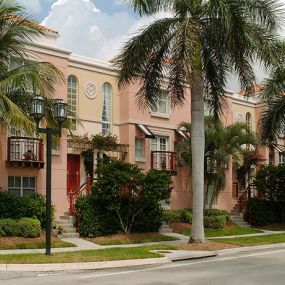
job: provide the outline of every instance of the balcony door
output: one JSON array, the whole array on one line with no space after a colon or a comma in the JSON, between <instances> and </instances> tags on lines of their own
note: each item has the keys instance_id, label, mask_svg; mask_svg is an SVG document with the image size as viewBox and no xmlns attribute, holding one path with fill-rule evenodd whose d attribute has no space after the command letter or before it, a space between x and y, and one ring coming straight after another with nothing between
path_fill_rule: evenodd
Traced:
<instances>
[{"instance_id":1,"label":"balcony door","mask_svg":"<svg viewBox=\"0 0 285 285\"><path fill-rule=\"evenodd\" d=\"M155 138L151 140L151 151L156 153L153 156L153 165L154 169L161 170L169 168L168 167L167 163L168 165L167 154L164 152L167 152L169 149L169 138L164 136L156 136Z\"/></svg>"},{"instance_id":2,"label":"balcony door","mask_svg":"<svg viewBox=\"0 0 285 285\"><path fill-rule=\"evenodd\" d=\"M74 191L79 188L80 184L80 155L68 154L67 157L67 192L69 193Z\"/></svg>"}]
</instances>

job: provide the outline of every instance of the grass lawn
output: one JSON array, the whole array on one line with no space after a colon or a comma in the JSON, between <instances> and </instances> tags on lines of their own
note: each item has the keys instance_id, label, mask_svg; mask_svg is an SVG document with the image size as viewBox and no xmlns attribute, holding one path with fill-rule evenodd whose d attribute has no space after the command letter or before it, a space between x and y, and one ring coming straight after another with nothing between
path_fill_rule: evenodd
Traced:
<instances>
[{"instance_id":1,"label":"grass lawn","mask_svg":"<svg viewBox=\"0 0 285 285\"><path fill-rule=\"evenodd\" d=\"M240 227L233 223L229 222L228 222L225 227L224 229L205 229L205 236L209 238L210 237L230 236L233 235L242 235L247 234L260 233L261 231L249 228L244 228ZM190 224L182 223L174 223L169 226L174 230L174 232L180 233L186 235L190 235L191 226Z\"/></svg>"},{"instance_id":2,"label":"grass lawn","mask_svg":"<svg viewBox=\"0 0 285 285\"><path fill-rule=\"evenodd\" d=\"M17 249L40 249L45 248L45 234L46 233L42 232L40 237L34 238L13 237L0 237L0 250ZM75 247L77 246L71 243L65 242L57 238L56 236L52 235L52 248L69 247Z\"/></svg>"},{"instance_id":3,"label":"grass lawn","mask_svg":"<svg viewBox=\"0 0 285 285\"><path fill-rule=\"evenodd\" d=\"M227 244L242 246L250 246L261 245L270 244L281 243L285 243L285 234L276 234L274 235L259 236L243 237L234 238L220 239L214 239L210 241L212 241L220 243Z\"/></svg>"},{"instance_id":4,"label":"grass lawn","mask_svg":"<svg viewBox=\"0 0 285 285\"><path fill-rule=\"evenodd\" d=\"M57 253L52 254L51 256L47 256L43 254L20 254L4 255L0 255L0 263L19 264L33 264L37 263L41 264L48 263L63 263L86 262L106 261L117 260L137 259L156 258L161 257L164 255L155 252L151 252L151 250L173 250L177 249L176 247L167 245L157 245L155 246L148 246L136 247L126 248L128 247L120 248L113 248L93 250L89 250L73 252Z\"/></svg>"},{"instance_id":5,"label":"grass lawn","mask_svg":"<svg viewBox=\"0 0 285 285\"><path fill-rule=\"evenodd\" d=\"M165 235L157 233L132 233L128 235L121 234L117 234L108 236L104 236L96 238L84 238L87 240L96 244L103 245L111 245L130 244L134 244L151 242L170 241L179 240L178 238Z\"/></svg>"}]
</instances>

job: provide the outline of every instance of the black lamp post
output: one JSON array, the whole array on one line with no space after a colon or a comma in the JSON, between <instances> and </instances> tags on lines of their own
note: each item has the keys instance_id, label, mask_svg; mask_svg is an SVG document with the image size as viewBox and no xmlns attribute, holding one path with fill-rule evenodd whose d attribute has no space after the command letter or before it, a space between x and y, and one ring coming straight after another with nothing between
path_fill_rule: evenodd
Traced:
<instances>
[{"instance_id":1,"label":"black lamp post","mask_svg":"<svg viewBox=\"0 0 285 285\"><path fill-rule=\"evenodd\" d=\"M67 117L67 105L62 99L58 99L54 100L54 117L58 123L59 129L45 128L39 128L39 123L41 119L45 116L45 106L44 99L40 96L34 96L32 103L32 108L31 115L36 122L37 126L37 133L46 133L46 256L51 254L51 220L51 175L52 153L52 136L61 136L61 128L63 123Z\"/></svg>"}]
</instances>

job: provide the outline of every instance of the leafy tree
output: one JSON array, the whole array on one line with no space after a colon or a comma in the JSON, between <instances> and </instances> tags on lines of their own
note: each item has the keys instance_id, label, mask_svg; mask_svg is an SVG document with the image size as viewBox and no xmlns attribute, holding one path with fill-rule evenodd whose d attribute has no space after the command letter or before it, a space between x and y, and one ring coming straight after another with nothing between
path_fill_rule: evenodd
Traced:
<instances>
[{"instance_id":1,"label":"leafy tree","mask_svg":"<svg viewBox=\"0 0 285 285\"><path fill-rule=\"evenodd\" d=\"M275 144L277 140L279 134L285 134L285 98L284 94L285 90L285 56L284 58L285 50L285 41L277 44L277 48L280 49L280 63L276 65L273 69L269 78L264 81L264 88L261 93L262 97L262 102L265 103L265 109L262 115L260 122L260 130L262 141L267 144Z\"/></svg>"},{"instance_id":2,"label":"leafy tree","mask_svg":"<svg viewBox=\"0 0 285 285\"><path fill-rule=\"evenodd\" d=\"M205 177L205 188L204 209L208 201L210 201L208 213L211 210L213 202L218 193L224 188L225 184L226 173L230 163L232 157L241 164L244 160L244 155L246 152L245 145L256 145L257 141L253 133L248 131L246 124L240 123L236 123L225 127L221 121L217 121L212 117L205 117L205 157L204 161ZM188 138L181 141L178 145L178 152L181 158L191 167L191 160L192 156L191 147L191 124L187 123L182 123L181 125L188 134ZM213 186L213 191L209 191L211 186Z\"/></svg>"},{"instance_id":3,"label":"leafy tree","mask_svg":"<svg viewBox=\"0 0 285 285\"><path fill-rule=\"evenodd\" d=\"M55 84L63 80L63 75L55 66L47 62L41 62L27 61L26 58L28 53L27 44L32 41L37 37L43 34L42 30L26 15L23 7L10 0L0 0L0 93L0 118L6 125L15 127L19 129L23 128L30 132L33 128L33 124L26 113L26 108L31 106L27 104L36 93L47 97L53 94ZM18 64L12 66L13 59Z\"/></svg>"},{"instance_id":4,"label":"leafy tree","mask_svg":"<svg viewBox=\"0 0 285 285\"><path fill-rule=\"evenodd\" d=\"M145 174L141 170L138 166L118 160L119 161L111 161L107 164L102 164L99 169L99 177L93 189L92 193L94 200L94 204L99 203L105 206L107 210L116 213L117 218L124 233L127 234L131 232L132 228L136 221L147 208L156 208L161 200L169 199L170 193L169 189L170 177L165 173L160 171L152 170Z\"/></svg>"},{"instance_id":5,"label":"leafy tree","mask_svg":"<svg viewBox=\"0 0 285 285\"><path fill-rule=\"evenodd\" d=\"M273 45L278 24L278 19L282 12L278 0L222 0L126 0L140 16L147 15L151 16L161 11L167 11L169 16L156 20L146 27L142 29L128 41L115 61L115 65L119 70L119 85L126 85L138 80L141 86L137 96L137 102L140 107L154 107L159 97L160 90L166 83L172 106L181 105L185 100L186 88L191 90L192 155L193 222L190 242L204 242L203 213L204 169L204 97L206 98L217 119L225 103L224 97L225 93L224 88L228 74L233 71L237 74L244 89L248 90L255 80L252 64L252 60L259 60L268 66L273 57L277 60ZM164 81L166 75L168 80Z\"/></svg>"}]
</instances>

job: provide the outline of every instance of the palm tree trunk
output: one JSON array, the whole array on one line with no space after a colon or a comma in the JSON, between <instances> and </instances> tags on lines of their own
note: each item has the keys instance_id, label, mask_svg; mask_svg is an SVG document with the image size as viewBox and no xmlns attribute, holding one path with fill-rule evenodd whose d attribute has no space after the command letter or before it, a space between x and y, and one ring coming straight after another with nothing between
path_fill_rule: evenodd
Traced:
<instances>
[{"instance_id":1,"label":"palm tree trunk","mask_svg":"<svg viewBox=\"0 0 285 285\"><path fill-rule=\"evenodd\" d=\"M195 71L193 75L193 80L191 88L191 121L192 129L191 138L192 166L192 195L193 193L192 201L193 205L192 206L193 213L192 224L191 236L189 240L190 243L200 243L205 241L203 219L203 207L204 185L204 157L205 141L204 118L204 107L203 90L202 71Z\"/></svg>"}]
</instances>

